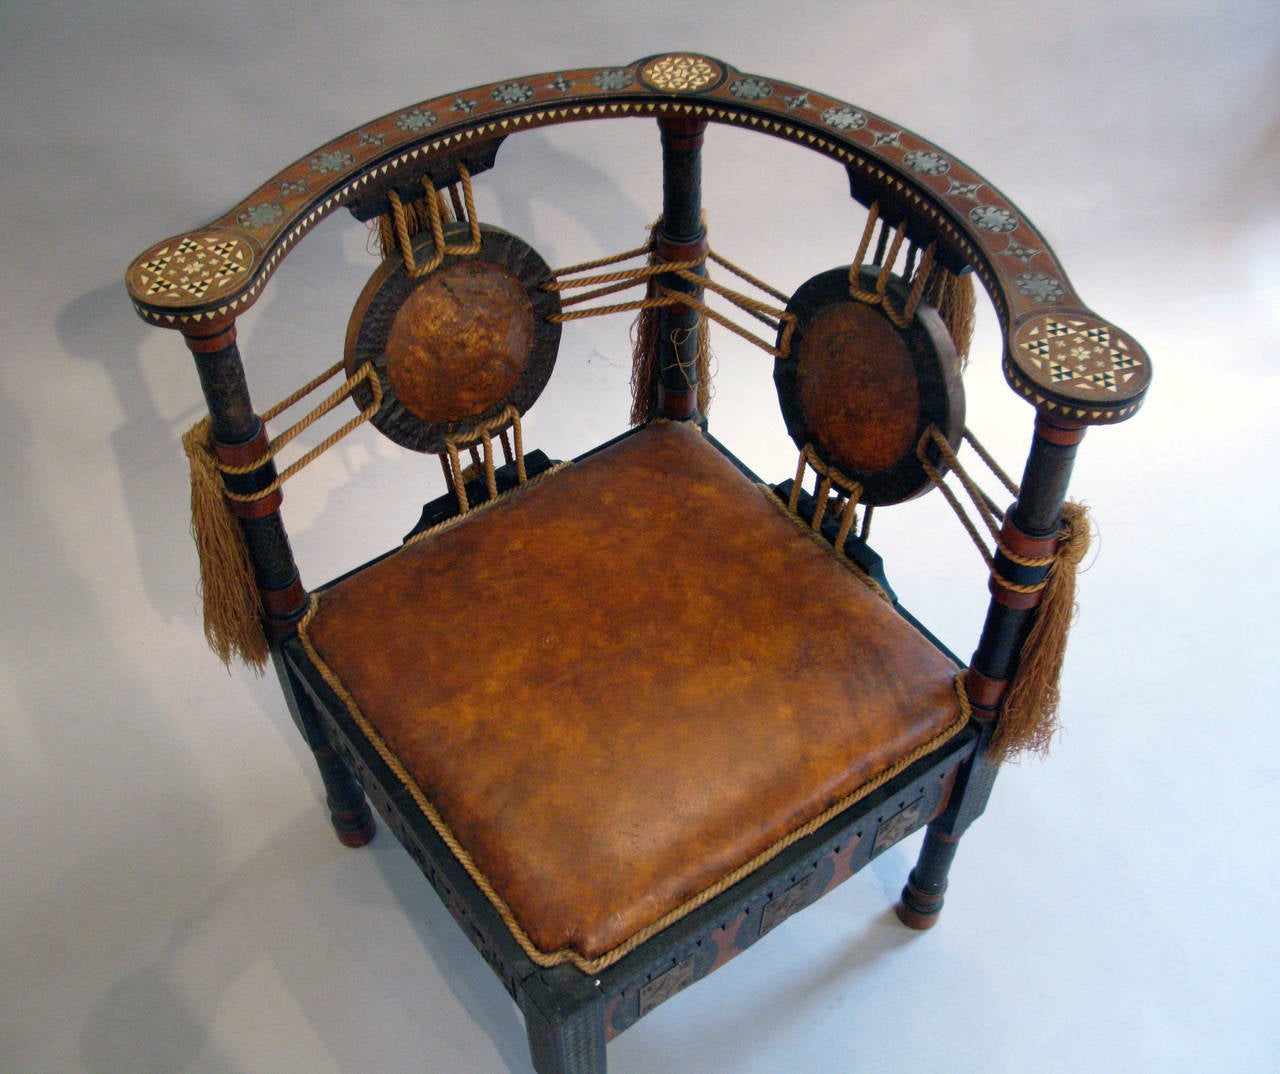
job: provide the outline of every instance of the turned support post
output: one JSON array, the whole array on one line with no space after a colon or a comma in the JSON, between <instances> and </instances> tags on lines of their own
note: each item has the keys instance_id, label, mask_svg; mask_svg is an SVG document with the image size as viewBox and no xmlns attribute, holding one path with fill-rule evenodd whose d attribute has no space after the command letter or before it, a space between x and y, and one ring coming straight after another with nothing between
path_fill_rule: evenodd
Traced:
<instances>
[{"instance_id":1,"label":"turned support post","mask_svg":"<svg viewBox=\"0 0 1280 1074\"><path fill-rule=\"evenodd\" d=\"M219 462L234 466L261 464L246 474L222 474L226 490L242 495L266 488L276 479L275 465L266 457L267 437L262 421L252 408L236 337L235 321L230 320L183 328L184 339L193 356L210 415L212 447ZM228 500L230 510L239 518L245 534L264 613L264 626L272 643L289 631L305 609L306 597L279 510L283 498L279 490L267 496L250 502Z\"/></svg>"},{"instance_id":2,"label":"turned support post","mask_svg":"<svg viewBox=\"0 0 1280 1074\"><path fill-rule=\"evenodd\" d=\"M948 881L949 870L956 853L960 836L948 833L935 823L928 826L916 867L911 872L895 910L900 920L911 929L924 930L935 924L941 910Z\"/></svg>"},{"instance_id":3,"label":"turned support post","mask_svg":"<svg viewBox=\"0 0 1280 1074\"><path fill-rule=\"evenodd\" d=\"M1007 512L1001 535L1001 545L1028 559L1052 555L1056 548L1066 494L1077 449L1086 431L1083 426L1052 421L1042 414L1037 418L1035 433L1024 471L1019 498ZM1021 592L1005 584L1034 585L1044 581L1050 567L1029 567L1012 561L998 548L990 584L992 597L984 627L969 667L981 691L970 699L978 703L978 716L995 715L1004 688L1015 671L1023 643L1042 598L1042 591Z\"/></svg>"},{"instance_id":4,"label":"turned support post","mask_svg":"<svg viewBox=\"0 0 1280 1074\"><path fill-rule=\"evenodd\" d=\"M374 836L373 818L359 784L328 741L304 691L289 672L280 653L279 642L293 632L308 603L280 512L282 493L278 491L252 501L228 500L228 506L243 528L263 611L263 626L292 717L314 755L325 789L331 821L340 841L349 846L362 846ZM210 433L214 454L221 464L255 467L245 474L222 474L225 490L242 495L266 489L276 479L276 467L267 456L268 440L264 424L253 408L238 347L234 319L183 327L184 341L193 355L210 416Z\"/></svg>"},{"instance_id":5,"label":"turned support post","mask_svg":"<svg viewBox=\"0 0 1280 1074\"><path fill-rule=\"evenodd\" d=\"M702 224L701 187L701 148L707 120L683 115L663 115L659 120L663 158L663 215L655 234L655 256L662 261L703 261L707 251L706 232ZM658 410L662 416L676 420L697 421L701 417L698 406L698 361L700 315L696 309L675 305L659 309L658 356ZM660 286L701 299L702 285L670 272L657 278ZM701 266L693 271L702 276L706 272Z\"/></svg>"},{"instance_id":6,"label":"turned support post","mask_svg":"<svg viewBox=\"0 0 1280 1074\"><path fill-rule=\"evenodd\" d=\"M916 868L912 872L895 911L904 924L919 930L933 926L941 910L949 871L960 837L986 808L999 767L989 748L999 714L1001 701L1015 671L1022 647L1042 598L1042 592L1023 592L1008 585L1036 585L1044 580L1050 568L1020 566L997 549L990 585L991 598L985 623L967 673L966 684L972 711L982 732L973 760L961 770L947 810L929 827ZM1018 499L1005 516L1000 544L1027 559L1051 555L1056 547L1066 493L1077 449L1085 434L1084 426L1052 420L1043 413L1038 416Z\"/></svg>"}]
</instances>

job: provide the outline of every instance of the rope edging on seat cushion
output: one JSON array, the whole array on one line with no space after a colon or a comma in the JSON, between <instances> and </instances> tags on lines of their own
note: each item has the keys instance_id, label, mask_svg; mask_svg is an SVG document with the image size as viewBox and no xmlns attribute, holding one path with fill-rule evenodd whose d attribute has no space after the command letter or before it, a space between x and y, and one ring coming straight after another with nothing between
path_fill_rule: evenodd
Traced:
<instances>
[{"instance_id":1,"label":"rope edging on seat cushion","mask_svg":"<svg viewBox=\"0 0 1280 1074\"><path fill-rule=\"evenodd\" d=\"M767 501L796 526L797 530L841 565L885 602L892 604L893 600L880 584L840 549L836 548L827 538L813 530L810 524L788 506L767 484L757 482L757 487Z\"/></svg>"},{"instance_id":2,"label":"rope edging on seat cushion","mask_svg":"<svg viewBox=\"0 0 1280 1074\"><path fill-rule=\"evenodd\" d=\"M411 536L403 544L393 555L423 540L453 528L503 502L547 480L574 464L570 461L564 461L555 465L509 490L476 506L442 521Z\"/></svg>"},{"instance_id":3,"label":"rope edging on seat cushion","mask_svg":"<svg viewBox=\"0 0 1280 1074\"><path fill-rule=\"evenodd\" d=\"M310 640L308 629L322 602L313 594L306 614L298 625L298 637L311 663L348 711L357 726L426 817L442 841L489 901L524 953L537 965L549 968L569 962L584 973L597 973L618 961L646 941L724 892L797 842L812 834L845 810L951 739L967 724L971 712L962 674L955 678L957 717L935 736L738 867L597 958L587 958L570 946L547 952L536 946L507 904L431 802L363 712L337 674L328 666ZM473 515L522 492L538 480L552 476L561 466L464 515L450 519L416 536L409 544L462 523ZM801 532L810 532L801 524Z\"/></svg>"}]
</instances>

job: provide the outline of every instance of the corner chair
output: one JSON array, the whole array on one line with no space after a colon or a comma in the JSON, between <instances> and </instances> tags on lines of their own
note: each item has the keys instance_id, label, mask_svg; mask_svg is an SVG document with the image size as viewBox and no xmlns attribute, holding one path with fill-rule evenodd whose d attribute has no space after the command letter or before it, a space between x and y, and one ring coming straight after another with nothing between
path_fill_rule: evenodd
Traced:
<instances>
[{"instance_id":1,"label":"corner chair","mask_svg":"<svg viewBox=\"0 0 1280 1074\"><path fill-rule=\"evenodd\" d=\"M927 830L897 909L903 924L921 930L937 921L960 836L985 809L1001 762L1050 739L1071 577L1088 528L1065 500L1073 460L1087 427L1124 421L1140 407L1151 373L1141 345L1083 305L1049 246L1022 212L967 165L894 123L822 93L737 70L712 57L672 52L619 67L550 72L444 95L386 115L303 156L210 224L150 246L128 268L128 294L144 321L180 332L193 356L210 414L189 436L209 640L223 657L274 666L295 724L315 754L337 838L355 848L374 836L373 806L519 1005L538 1074L604 1074L606 1041L741 952L910 833ZM479 221L473 192L507 137L554 123L646 116L658 125L664 170L660 216L646 244L622 254L554 271L524 240ZM850 264L825 269L787 296L711 249L701 210L703 134L725 123L802 145L844 168L862 225L850 229ZM335 386L307 416L272 438L265 426L297 400L258 414L236 342L236 318L255 302L282 259L319 220L342 207L377 229L386 255L356 303L341 362L305 387ZM363 424L441 462L445 484L402 545L328 583L303 586L281 517L282 483L332 442ZM989 612L966 665L900 605L867 535L871 512L935 490L953 502L988 559ZM633 426L570 462L527 448L521 418L542 393L571 322L586 315L638 315ZM1014 502L1006 512L964 467L965 426L961 352L972 280L980 282L1000 319L1005 380L1035 411L1021 482L992 471ZM782 419L798 450L796 473L758 478L715 438L706 419L706 334L718 324L771 354ZM288 468L276 459L302 429L350 400L358 414Z\"/></svg>"}]
</instances>

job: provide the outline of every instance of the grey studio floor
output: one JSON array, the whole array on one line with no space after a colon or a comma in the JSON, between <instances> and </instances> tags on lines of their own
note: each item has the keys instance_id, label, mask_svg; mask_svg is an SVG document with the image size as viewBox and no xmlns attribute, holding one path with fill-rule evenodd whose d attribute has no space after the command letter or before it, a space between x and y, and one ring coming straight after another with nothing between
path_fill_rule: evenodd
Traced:
<instances>
[{"instance_id":1,"label":"grey studio floor","mask_svg":"<svg viewBox=\"0 0 1280 1074\"><path fill-rule=\"evenodd\" d=\"M927 935L901 929L889 910L918 849L913 838L609 1045L612 1074L934 1071L1275 1071L1280 1047L1277 926L1280 723L1277 719L1276 416L1280 387L1280 12L1274 2L675 3L7 3L0 5L0 405L3 559L0 590L0 1070L8 1072L234 1072L531 1074L521 1016L391 837L351 852L331 838L316 774L272 681L222 667L203 645L180 435L202 412L198 383L178 336L144 327L124 298L123 270L146 245L213 219L286 164L364 121L446 92L519 75L621 63L669 49L701 50L749 72L817 88L904 124L970 163L1010 196L1049 238L1083 298L1146 345L1157 369L1148 404L1131 422L1087 436L1072 488L1092 507L1100 537L1087 562L1064 682L1063 730L1049 759L1009 766L959 854L942 923ZM638 245L661 200L657 133L650 121L622 119L513 136L476 188L480 213L562 265ZM834 163L760 134L713 127L705 151L705 204L716 249L785 290L851 257L861 224ZM322 581L396 542L442 485L438 470L365 428L289 484L285 510L305 580ZM349 309L374 265L362 224L340 213L298 245L239 329L257 402L272 402L340 356ZM873 535L904 601L961 654L971 652L985 604L985 567L936 495L878 515ZM624 428L630 353L625 322L594 320L567 329L553 383L526 422L529 444L568 457ZM720 332L712 429L760 473L776 481L795 468L764 354ZM1016 469L1032 412L1004 386L995 318L980 320L967 382L971 425Z\"/></svg>"}]
</instances>

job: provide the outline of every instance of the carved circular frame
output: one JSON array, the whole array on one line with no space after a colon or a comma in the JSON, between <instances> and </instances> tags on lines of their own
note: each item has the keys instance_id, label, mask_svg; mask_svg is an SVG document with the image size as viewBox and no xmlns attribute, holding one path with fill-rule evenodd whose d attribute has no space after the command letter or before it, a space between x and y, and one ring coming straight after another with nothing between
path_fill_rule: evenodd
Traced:
<instances>
[{"instance_id":1,"label":"carved circular frame","mask_svg":"<svg viewBox=\"0 0 1280 1074\"><path fill-rule=\"evenodd\" d=\"M344 360L348 375L370 361L381 380L384 403L371 419L372 424L396 443L416 451L440 453L445 449L445 437L464 436L512 405L522 414L535 402L549 380L557 355L562 325L549 319L561 311L559 295L545 286L554 280L549 266L526 242L500 228L481 224L481 247L475 254L447 254L432 271L414 279L398 254L387 258L374 273L358 298L348 325ZM495 389L473 403L466 413L452 413L445 419L430 414L420 400L401 398L407 385L405 374L397 369L397 358L404 355L404 339L421 332L428 317L413 317L414 306L430 289L449 291L448 279L461 279L464 273L484 280L488 293L503 303L517 300L509 311L513 318L528 319L527 352L501 356L517 364L511 375L498 375ZM429 231L413 238L414 257L419 264L429 262L435 251ZM467 224L448 224L443 231L447 247L463 244L470 237ZM373 395L363 384L352 395L362 409L370 404ZM476 308L474 321L488 315L492 323L502 320L503 311ZM429 338L412 360L420 366L431 359ZM464 317L466 309L455 310Z\"/></svg>"},{"instance_id":2,"label":"carved circular frame","mask_svg":"<svg viewBox=\"0 0 1280 1074\"><path fill-rule=\"evenodd\" d=\"M821 461L845 478L862 486L861 502L874 506L903 502L928 490L933 484L917 455L917 445L928 427L935 424L952 447L958 447L964 427L964 399L959 360L947 329L936 310L922 302L904 329L897 327L881 306L866 303L850 295L848 266L820 273L799 286L785 309L797 318L787 354L775 360L774 379L787 431L799 449L809 444ZM891 277L885 293L896 309L902 309L907 299L907 287L898 277ZM860 288L874 293L880 268L863 266L859 276ZM935 445L930 444L925 456L940 471L947 469Z\"/></svg>"}]
</instances>

